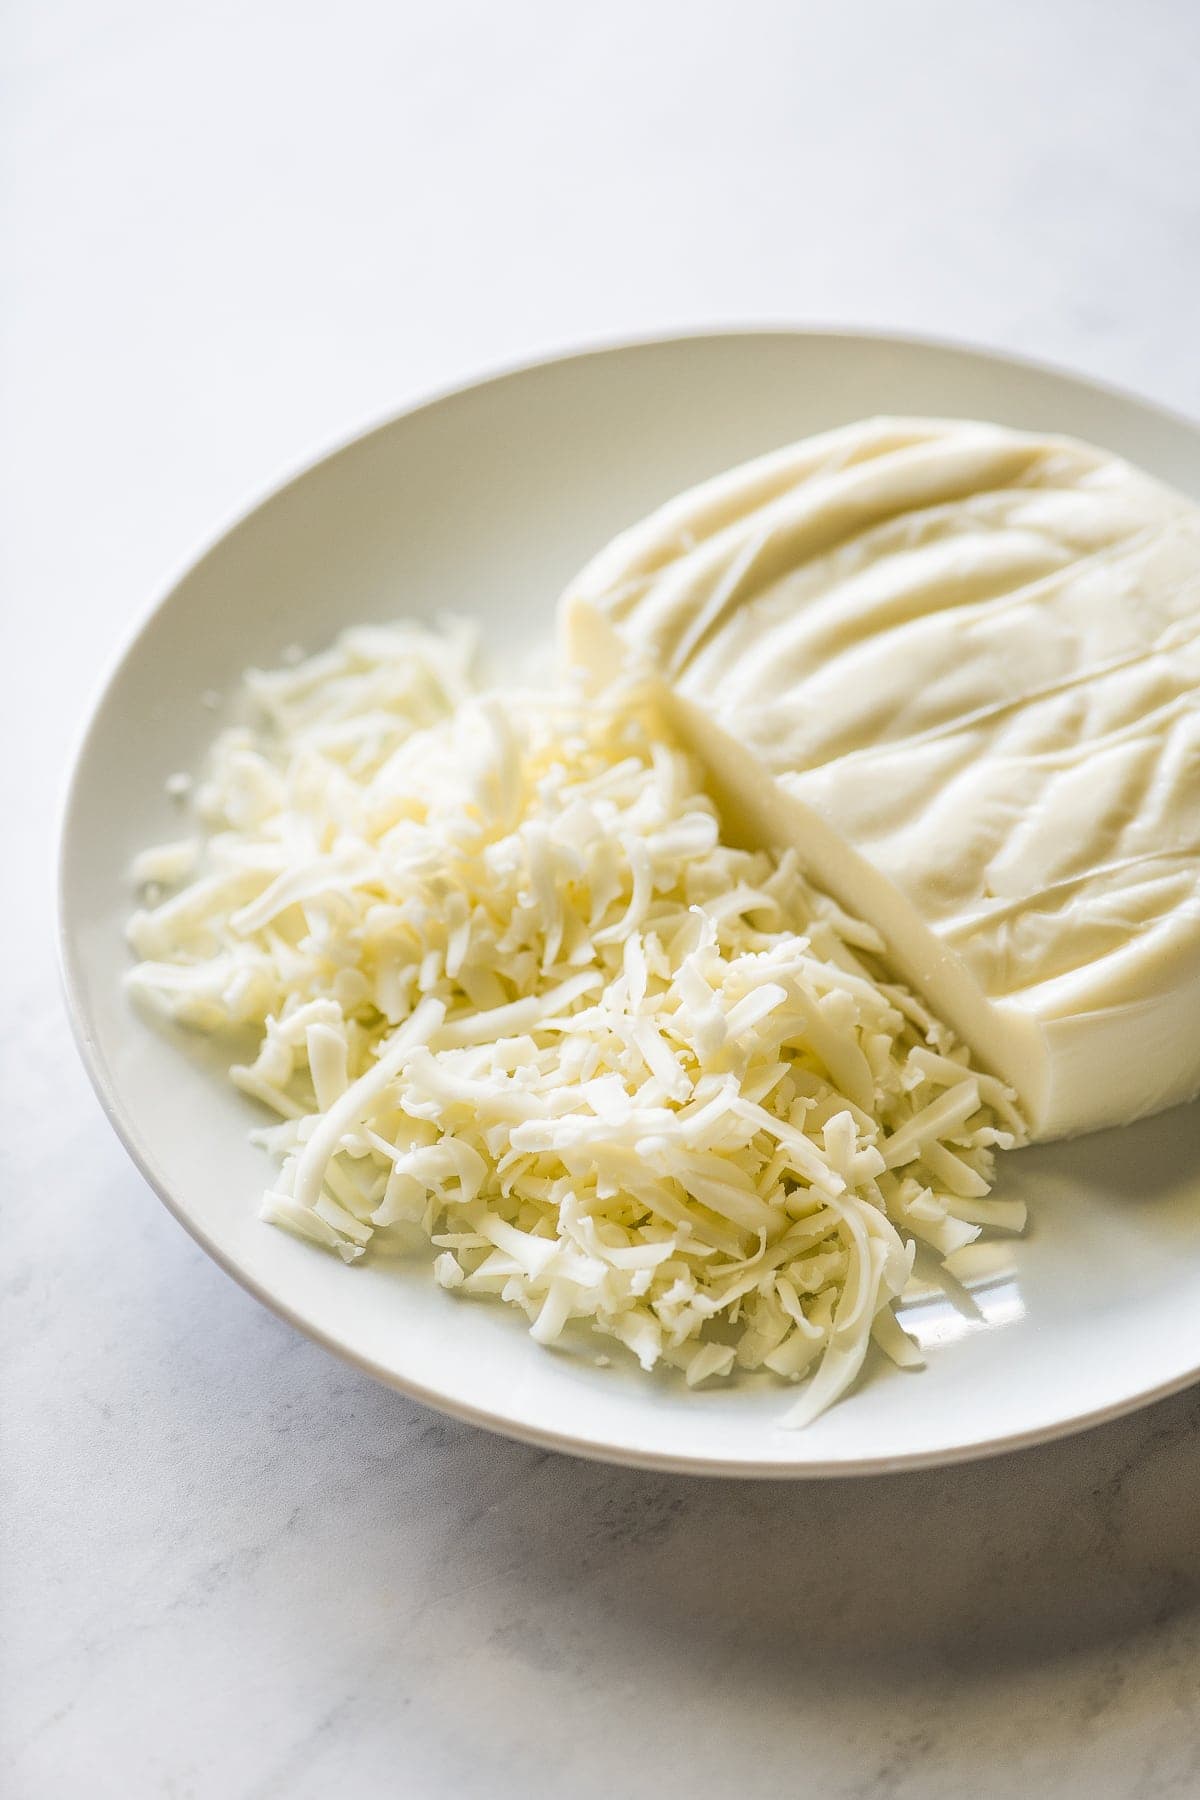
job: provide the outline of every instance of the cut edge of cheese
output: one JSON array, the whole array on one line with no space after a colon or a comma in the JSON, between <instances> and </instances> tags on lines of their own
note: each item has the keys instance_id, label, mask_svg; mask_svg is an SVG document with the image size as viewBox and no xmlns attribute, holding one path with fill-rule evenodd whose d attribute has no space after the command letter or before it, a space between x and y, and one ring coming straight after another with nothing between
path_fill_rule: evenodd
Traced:
<instances>
[{"instance_id":1,"label":"cut edge of cheese","mask_svg":"<svg viewBox=\"0 0 1200 1800\"><path fill-rule=\"evenodd\" d=\"M705 766L724 826L752 846L794 846L807 873L848 911L875 926L887 944L897 975L911 986L968 1047L979 1064L1015 1090L1034 1138L1065 1137L1133 1120L1195 1096L1200 1087L1200 1040L1193 983L1200 982L1200 938L1179 928L1171 945L1158 934L1139 959L1151 980L1122 1004L1086 1013L1069 1011L1068 976L1060 984L1058 1016L1024 1011L1009 1002L987 998L958 955L932 933L904 893L802 801L767 781L752 754L712 724L697 708L667 690L663 709L683 742ZM1163 1043L1175 1045L1177 1054L1163 1058Z\"/></svg>"}]
</instances>

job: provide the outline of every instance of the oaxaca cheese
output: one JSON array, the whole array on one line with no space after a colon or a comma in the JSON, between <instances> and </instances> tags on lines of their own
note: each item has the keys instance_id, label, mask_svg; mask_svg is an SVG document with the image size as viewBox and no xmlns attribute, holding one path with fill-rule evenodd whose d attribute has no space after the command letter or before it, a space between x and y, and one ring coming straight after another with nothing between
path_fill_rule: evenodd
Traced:
<instances>
[{"instance_id":1,"label":"oaxaca cheese","mask_svg":"<svg viewBox=\"0 0 1200 1800\"><path fill-rule=\"evenodd\" d=\"M651 668L670 690L676 723L706 763L727 819L750 837L795 846L808 874L881 932L895 965L987 1065L1018 1091L1035 1136L1048 1138L1122 1123L1195 1095L1200 1086L1200 510L1117 457L1080 443L963 421L872 419L810 439L734 470L674 500L601 551L566 592L562 616L567 660L603 677L630 661Z\"/></svg>"}]
</instances>

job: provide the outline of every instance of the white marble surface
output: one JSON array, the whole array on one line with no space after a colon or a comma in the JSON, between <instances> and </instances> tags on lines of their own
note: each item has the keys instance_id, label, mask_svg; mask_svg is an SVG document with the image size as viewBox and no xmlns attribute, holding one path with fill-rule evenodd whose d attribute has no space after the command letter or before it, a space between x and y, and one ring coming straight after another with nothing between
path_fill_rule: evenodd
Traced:
<instances>
[{"instance_id":1,"label":"white marble surface","mask_svg":"<svg viewBox=\"0 0 1200 1800\"><path fill-rule=\"evenodd\" d=\"M1200 413L1200 121L1195 102L1200 13L1188 1L869 4L462 4L11 0L3 13L3 601L0 802L11 845L0 890L3 1287L0 1790L12 1800L325 1800L329 1796L821 1794L835 1800L1025 1796L1182 1797L1200 1792L1200 1397L1189 1395L1089 1437L988 1466L857 1485L734 1487L608 1470L539 1454L440 1420L342 1367L259 1309L195 1250L124 1160L78 1070L58 1001L49 928L53 814L69 744L102 664L167 573L244 500L335 438L435 384L553 344L728 319L873 323L955 334L1062 359Z\"/></svg>"}]
</instances>

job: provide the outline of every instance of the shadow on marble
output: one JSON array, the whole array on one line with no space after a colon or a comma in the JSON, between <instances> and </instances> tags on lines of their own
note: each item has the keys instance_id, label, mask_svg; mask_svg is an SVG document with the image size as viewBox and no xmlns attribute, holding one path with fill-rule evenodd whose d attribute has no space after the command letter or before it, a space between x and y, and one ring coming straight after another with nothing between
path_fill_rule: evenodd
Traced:
<instances>
[{"instance_id":1,"label":"shadow on marble","mask_svg":"<svg viewBox=\"0 0 1200 1800\"><path fill-rule=\"evenodd\" d=\"M208 1307L196 1311L193 1356L174 1359L170 1403L194 1532L213 1549L213 1567L188 1585L201 1594L238 1573L226 1547L243 1539L251 1546L260 1600L269 1589L301 1642L336 1615L370 1620L376 1655L404 1659L423 1635L491 1646L536 1668L538 1657L573 1662L592 1679L636 1656L738 1670L738 1686L832 1679L897 1688L940 1671L966 1680L1116 1646L1170 1621L1200 1648L1200 1387L1106 1427L1030 1451L956 1468L858 1480L756 1483L670 1476L604 1466L522 1446L430 1412L326 1356L214 1276Z\"/></svg>"},{"instance_id":2,"label":"shadow on marble","mask_svg":"<svg viewBox=\"0 0 1200 1800\"><path fill-rule=\"evenodd\" d=\"M852 1667L858 1680L895 1684L941 1667L962 1678L1101 1648L1196 1610L1200 1601L1200 1392L1166 1401L1137 1418L1052 1446L964 1468L858 1481L742 1484L610 1469L489 1440L440 1420L427 1428L448 1447L455 1439L469 1469L493 1465L481 1486L493 1489L497 1462L508 1465L516 1490L486 1504L468 1519L459 1550L479 1578L511 1585L503 1642L513 1647L568 1585L580 1588L580 1603L602 1609L611 1627L693 1650L704 1642L771 1679L791 1680L809 1668Z\"/></svg>"}]
</instances>

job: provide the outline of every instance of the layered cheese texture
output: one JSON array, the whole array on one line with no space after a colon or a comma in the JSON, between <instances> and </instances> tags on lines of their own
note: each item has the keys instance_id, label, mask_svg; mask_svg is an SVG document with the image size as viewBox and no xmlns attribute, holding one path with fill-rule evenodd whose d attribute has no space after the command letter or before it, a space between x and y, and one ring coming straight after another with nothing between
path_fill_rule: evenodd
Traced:
<instances>
[{"instance_id":1,"label":"layered cheese texture","mask_svg":"<svg viewBox=\"0 0 1200 1800\"><path fill-rule=\"evenodd\" d=\"M878 418L833 431L751 462L674 500L601 551L565 593L561 617L566 660L601 681L630 663L651 667L669 692L676 725L707 765L722 813L746 838L796 847L807 874L880 931L898 970L992 1070L1016 1089L1034 1135L1045 1139L1124 1123L1196 1095L1200 1079L1200 509L1129 464L1083 443L960 421Z\"/></svg>"}]
</instances>

